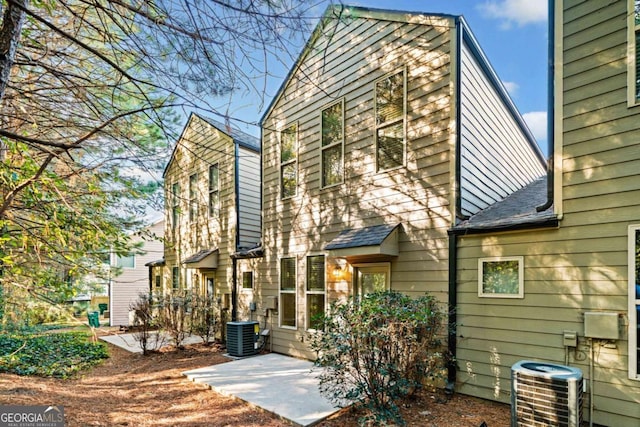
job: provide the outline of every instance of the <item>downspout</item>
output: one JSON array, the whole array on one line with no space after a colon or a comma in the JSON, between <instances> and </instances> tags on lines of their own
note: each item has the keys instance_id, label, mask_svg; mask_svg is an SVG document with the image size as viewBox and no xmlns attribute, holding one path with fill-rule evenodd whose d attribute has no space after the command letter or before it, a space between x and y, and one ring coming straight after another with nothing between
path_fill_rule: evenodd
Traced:
<instances>
[{"instance_id":1,"label":"downspout","mask_svg":"<svg viewBox=\"0 0 640 427\"><path fill-rule=\"evenodd\" d=\"M453 394L455 389L457 369L456 363L457 345L457 335L456 331L457 317L457 235L453 233L449 233L449 262L448 281L449 285L448 292L448 326L447 330L448 338L447 382L445 392L448 394Z\"/></svg>"},{"instance_id":2,"label":"downspout","mask_svg":"<svg viewBox=\"0 0 640 427\"><path fill-rule=\"evenodd\" d=\"M235 248L234 252L237 253L240 249L240 220L239 197L239 144L234 140L234 190L236 222L235 233ZM237 259L234 255L232 258L232 287L231 298L232 302L231 317L231 321L237 321L238 291L237 293L238 286L237 279Z\"/></svg>"},{"instance_id":3,"label":"downspout","mask_svg":"<svg viewBox=\"0 0 640 427\"><path fill-rule=\"evenodd\" d=\"M547 201L542 205L535 208L539 213L550 208L554 201L554 155L555 117L555 101L554 97L555 75L555 9L554 0L548 0L548 7L549 14L548 25L548 49L547 98L547 147L548 151L547 172Z\"/></svg>"}]
</instances>

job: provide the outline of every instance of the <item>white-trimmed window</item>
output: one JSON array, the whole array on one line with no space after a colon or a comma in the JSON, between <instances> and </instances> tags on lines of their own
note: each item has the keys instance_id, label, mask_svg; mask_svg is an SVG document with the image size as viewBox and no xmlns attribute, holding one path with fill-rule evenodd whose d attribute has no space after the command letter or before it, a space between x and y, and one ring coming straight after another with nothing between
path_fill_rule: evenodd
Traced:
<instances>
[{"instance_id":1,"label":"white-trimmed window","mask_svg":"<svg viewBox=\"0 0 640 427\"><path fill-rule=\"evenodd\" d=\"M208 183L209 205L209 216L213 218L218 217L219 213L219 164L214 164L209 167L209 179Z\"/></svg>"},{"instance_id":2,"label":"white-trimmed window","mask_svg":"<svg viewBox=\"0 0 640 427\"><path fill-rule=\"evenodd\" d=\"M628 275L629 297L628 295L629 307L628 317L629 319L629 338L628 343L629 347L628 351L629 357L629 378L633 379L640 380L640 343L639 339L640 331L640 225L631 225L629 228L628 241Z\"/></svg>"},{"instance_id":3,"label":"white-trimmed window","mask_svg":"<svg viewBox=\"0 0 640 427\"><path fill-rule=\"evenodd\" d=\"M280 259L280 301L279 305L280 319L280 326L285 327L296 327L296 291L297 287L296 272L296 257L289 257Z\"/></svg>"},{"instance_id":4,"label":"white-trimmed window","mask_svg":"<svg viewBox=\"0 0 640 427\"><path fill-rule=\"evenodd\" d=\"M245 290L252 290L253 288L254 277L252 271L246 271L242 273L242 289Z\"/></svg>"},{"instance_id":5,"label":"white-trimmed window","mask_svg":"<svg viewBox=\"0 0 640 427\"><path fill-rule=\"evenodd\" d=\"M180 188L179 183L174 183L171 188L172 218L172 225L173 229L177 228L179 220L180 206Z\"/></svg>"},{"instance_id":6,"label":"white-trimmed window","mask_svg":"<svg viewBox=\"0 0 640 427\"><path fill-rule=\"evenodd\" d=\"M176 290L180 289L180 268L178 267L172 267L172 290Z\"/></svg>"},{"instance_id":7,"label":"white-trimmed window","mask_svg":"<svg viewBox=\"0 0 640 427\"><path fill-rule=\"evenodd\" d=\"M478 296L483 297L506 298L524 298L524 258L520 256L515 257L504 257L482 258L478 260Z\"/></svg>"},{"instance_id":8,"label":"white-trimmed window","mask_svg":"<svg viewBox=\"0 0 640 427\"><path fill-rule=\"evenodd\" d=\"M319 318L325 311L325 291L326 287L325 276L325 255L307 256L306 287L306 307L307 329L318 329L319 325Z\"/></svg>"},{"instance_id":9,"label":"white-trimmed window","mask_svg":"<svg viewBox=\"0 0 640 427\"><path fill-rule=\"evenodd\" d=\"M344 174L344 99L333 104L322 110L321 115L321 186L322 188L342 183Z\"/></svg>"},{"instance_id":10,"label":"white-trimmed window","mask_svg":"<svg viewBox=\"0 0 640 427\"><path fill-rule=\"evenodd\" d=\"M297 143L298 135L297 124L293 124L280 132L280 176L281 198L284 199L292 197L296 195L297 187Z\"/></svg>"},{"instance_id":11,"label":"white-trimmed window","mask_svg":"<svg viewBox=\"0 0 640 427\"><path fill-rule=\"evenodd\" d=\"M390 286L391 270L390 263L386 262L382 263L374 263L354 264L354 271L355 279L354 283L356 296L360 297L369 293L380 292L390 290Z\"/></svg>"},{"instance_id":12,"label":"white-trimmed window","mask_svg":"<svg viewBox=\"0 0 640 427\"><path fill-rule=\"evenodd\" d=\"M130 269L134 269L135 267L135 255L133 254L128 254L126 255L116 255L116 266L122 268Z\"/></svg>"},{"instance_id":13,"label":"white-trimmed window","mask_svg":"<svg viewBox=\"0 0 640 427\"><path fill-rule=\"evenodd\" d=\"M198 181L198 174L192 174L189 178L189 221L194 222L197 220L198 210L197 189Z\"/></svg>"},{"instance_id":14,"label":"white-trimmed window","mask_svg":"<svg viewBox=\"0 0 640 427\"><path fill-rule=\"evenodd\" d=\"M406 69L387 76L375 82L375 115L376 165L377 171L390 170L404 165L406 156L405 130L406 106Z\"/></svg>"},{"instance_id":15,"label":"white-trimmed window","mask_svg":"<svg viewBox=\"0 0 640 427\"><path fill-rule=\"evenodd\" d=\"M628 36L627 53L628 59L627 64L628 68L627 73L627 89L628 105L632 106L640 104L640 0L627 0L628 4L627 23L627 32Z\"/></svg>"}]
</instances>

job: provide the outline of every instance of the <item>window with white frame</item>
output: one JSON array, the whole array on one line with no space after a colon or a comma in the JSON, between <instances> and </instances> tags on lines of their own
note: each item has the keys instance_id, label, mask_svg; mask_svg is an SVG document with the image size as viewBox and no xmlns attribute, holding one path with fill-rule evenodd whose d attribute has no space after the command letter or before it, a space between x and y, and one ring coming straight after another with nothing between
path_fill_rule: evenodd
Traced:
<instances>
[{"instance_id":1,"label":"window with white frame","mask_svg":"<svg viewBox=\"0 0 640 427\"><path fill-rule=\"evenodd\" d=\"M189 218L190 222L194 222L197 220L198 210L197 190L198 174L192 174L189 178Z\"/></svg>"},{"instance_id":2,"label":"window with white frame","mask_svg":"<svg viewBox=\"0 0 640 427\"><path fill-rule=\"evenodd\" d=\"M406 71L404 70L385 77L375 83L375 115L376 121L375 125L376 153L377 171L384 171L405 165L405 128L406 106Z\"/></svg>"},{"instance_id":3,"label":"window with white frame","mask_svg":"<svg viewBox=\"0 0 640 427\"><path fill-rule=\"evenodd\" d=\"M177 228L179 220L180 200L179 198L180 194L180 187L178 183L174 183L171 188L172 188L171 192L172 210L172 226L174 229Z\"/></svg>"},{"instance_id":4,"label":"window with white frame","mask_svg":"<svg viewBox=\"0 0 640 427\"><path fill-rule=\"evenodd\" d=\"M627 18L628 36L628 48L627 53L628 57L627 64L627 77L628 105L632 106L640 103L640 0L627 0L628 8Z\"/></svg>"},{"instance_id":5,"label":"window with white frame","mask_svg":"<svg viewBox=\"0 0 640 427\"><path fill-rule=\"evenodd\" d=\"M135 255L133 254L128 254L124 255L116 255L116 266L122 268L132 269L135 268Z\"/></svg>"},{"instance_id":6,"label":"window with white frame","mask_svg":"<svg viewBox=\"0 0 640 427\"><path fill-rule=\"evenodd\" d=\"M280 316L280 325L284 327L296 327L296 281L296 257L289 257L280 259L280 302L279 306Z\"/></svg>"},{"instance_id":7,"label":"window with white frame","mask_svg":"<svg viewBox=\"0 0 640 427\"><path fill-rule=\"evenodd\" d=\"M520 256L515 257L505 257L483 258L479 259L478 264L478 296L483 297L508 298L524 298L524 259Z\"/></svg>"},{"instance_id":8,"label":"window with white frame","mask_svg":"<svg viewBox=\"0 0 640 427\"><path fill-rule=\"evenodd\" d=\"M297 141L298 137L297 124L292 124L280 133L280 175L281 197L283 199L295 196L297 188Z\"/></svg>"},{"instance_id":9,"label":"window with white frame","mask_svg":"<svg viewBox=\"0 0 640 427\"><path fill-rule=\"evenodd\" d=\"M246 271L242 273L242 289L247 290L252 290L253 288L253 272L251 271Z\"/></svg>"},{"instance_id":10,"label":"window with white frame","mask_svg":"<svg viewBox=\"0 0 640 427\"><path fill-rule=\"evenodd\" d=\"M178 267L172 267L172 289L176 290L180 289L180 268Z\"/></svg>"},{"instance_id":11,"label":"window with white frame","mask_svg":"<svg viewBox=\"0 0 640 427\"><path fill-rule=\"evenodd\" d=\"M210 217L217 217L219 214L219 164L214 164L209 167L209 213Z\"/></svg>"},{"instance_id":12,"label":"window with white frame","mask_svg":"<svg viewBox=\"0 0 640 427\"><path fill-rule=\"evenodd\" d=\"M160 289L162 286L162 275L160 274L156 274L155 277L155 287L156 289Z\"/></svg>"},{"instance_id":13,"label":"window with white frame","mask_svg":"<svg viewBox=\"0 0 640 427\"><path fill-rule=\"evenodd\" d=\"M344 156L344 101L342 100L326 108L321 113L321 187L326 187L338 184L343 182Z\"/></svg>"},{"instance_id":14,"label":"window with white frame","mask_svg":"<svg viewBox=\"0 0 640 427\"><path fill-rule=\"evenodd\" d=\"M307 256L306 287L306 307L307 329L319 329L321 321L321 316L325 311L325 255Z\"/></svg>"},{"instance_id":15,"label":"window with white frame","mask_svg":"<svg viewBox=\"0 0 640 427\"><path fill-rule=\"evenodd\" d=\"M640 331L640 225L633 225L629 227L628 242L628 255L629 259L628 263L629 309L628 315L629 321L629 338L628 343L629 347L628 351L629 357L629 378L633 379L640 380L640 343L639 339Z\"/></svg>"}]
</instances>

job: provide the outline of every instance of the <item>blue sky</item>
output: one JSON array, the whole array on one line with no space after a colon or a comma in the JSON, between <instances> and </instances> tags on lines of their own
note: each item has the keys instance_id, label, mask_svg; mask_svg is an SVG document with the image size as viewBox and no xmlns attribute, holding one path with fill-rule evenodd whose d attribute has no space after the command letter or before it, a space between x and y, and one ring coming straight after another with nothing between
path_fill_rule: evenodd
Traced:
<instances>
[{"instance_id":1,"label":"blue sky","mask_svg":"<svg viewBox=\"0 0 640 427\"><path fill-rule=\"evenodd\" d=\"M350 5L418 12L463 15L492 65L508 90L514 102L528 124L543 151L547 152L546 129L547 92L547 46L548 42L547 15L547 0L426 0L422 1L396 0L362 0L343 2ZM259 102L255 102L257 95L249 93L235 94L218 102L220 112L239 119L244 123L234 121L234 125L255 136L259 136L259 127L247 123L257 123L301 50L302 44L294 45L270 64L264 98ZM320 1L311 12L320 16L329 2Z\"/></svg>"}]
</instances>

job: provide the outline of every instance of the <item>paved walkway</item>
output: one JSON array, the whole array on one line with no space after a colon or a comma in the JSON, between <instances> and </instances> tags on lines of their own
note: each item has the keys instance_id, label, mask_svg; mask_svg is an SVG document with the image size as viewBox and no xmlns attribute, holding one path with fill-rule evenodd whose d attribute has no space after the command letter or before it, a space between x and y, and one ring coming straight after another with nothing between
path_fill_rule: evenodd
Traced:
<instances>
[{"instance_id":1,"label":"paved walkway","mask_svg":"<svg viewBox=\"0 0 640 427\"><path fill-rule=\"evenodd\" d=\"M302 426L311 426L339 410L320 394L318 385L319 381L311 370L313 363L309 361L272 353L270 354L240 359L225 363L183 372L190 380L208 385L214 390L223 394L234 396L253 404Z\"/></svg>"},{"instance_id":2,"label":"paved walkway","mask_svg":"<svg viewBox=\"0 0 640 427\"><path fill-rule=\"evenodd\" d=\"M123 333L125 334L108 335L100 336L99 339L124 349L133 353L142 353L142 349L139 343L135 338L135 334L131 333ZM159 336L157 332L151 332L152 336L149 341L148 348L150 350L159 350L161 347L172 344L172 339L165 333ZM190 344L203 342L199 336L190 335L185 338L182 344Z\"/></svg>"}]
</instances>

